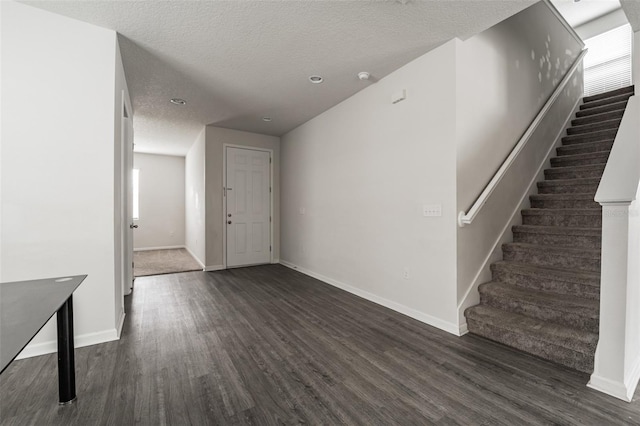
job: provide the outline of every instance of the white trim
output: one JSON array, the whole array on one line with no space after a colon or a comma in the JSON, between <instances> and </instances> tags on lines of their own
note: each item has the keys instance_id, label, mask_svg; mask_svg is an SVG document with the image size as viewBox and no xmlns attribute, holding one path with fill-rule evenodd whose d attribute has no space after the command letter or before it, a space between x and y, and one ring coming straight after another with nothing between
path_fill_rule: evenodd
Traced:
<instances>
[{"instance_id":1,"label":"white trim","mask_svg":"<svg viewBox=\"0 0 640 426\"><path fill-rule=\"evenodd\" d=\"M223 270L224 270L227 268L223 265L215 265L213 266L208 266L204 267L204 271L207 272Z\"/></svg>"},{"instance_id":2,"label":"white trim","mask_svg":"<svg viewBox=\"0 0 640 426\"><path fill-rule=\"evenodd\" d=\"M547 101L503 163L466 214L464 211L459 212L458 219L459 228L472 223L474 219L485 204L505 175L507 170L511 167L516 158L523 149L556 100L560 95L582 61L588 50L584 49L580 54Z\"/></svg>"},{"instance_id":3,"label":"white trim","mask_svg":"<svg viewBox=\"0 0 640 426\"><path fill-rule=\"evenodd\" d=\"M278 258L274 258L271 263L274 264L278 264L280 263L280 259Z\"/></svg>"},{"instance_id":4,"label":"white trim","mask_svg":"<svg viewBox=\"0 0 640 426\"><path fill-rule=\"evenodd\" d=\"M119 335L118 331L115 327L114 329L74 336L74 344L75 348L79 348L112 341L119 340ZM30 344L25 347L15 359L23 359L57 352L57 339L36 344Z\"/></svg>"},{"instance_id":5,"label":"white trim","mask_svg":"<svg viewBox=\"0 0 640 426\"><path fill-rule=\"evenodd\" d=\"M203 269L203 270L205 269L205 265L187 246L184 246L184 247L187 251L198 263Z\"/></svg>"},{"instance_id":6,"label":"white trim","mask_svg":"<svg viewBox=\"0 0 640 426\"><path fill-rule=\"evenodd\" d=\"M325 283L341 289L372 302L388 308L417 320L426 324L440 329L460 337L462 328L455 324L416 310L373 294L353 286L333 279L314 272L284 260L280 260L280 264L287 267L319 280Z\"/></svg>"},{"instance_id":7,"label":"white trim","mask_svg":"<svg viewBox=\"0 0 640 426\"><path fill-rule=\"evenodd\" d=\"M584 48L585 44L584 42L572 26L568 23L564 17L551 2L550 0L543 0L543 3L547 5L550 10L565 28L580 45Z\"/></svg>"},{"instance_id":8,"label":"white trim","mask_svg":"<svg viewBox=\"0 0 640 426\"><path fill-rule=\"evenodd\" d=\"M632 402L634 386L630 388L621 382L615 381L594 374L591 375L590 380L586 386L590 388L609 395L627 402ZM635 368L640 374L640 369ZM632 395L628 395L630 391Z\"/></svg>"},{"instance_id":9,"label":"white trim","mask_svg":"<svg viewBox=\"0 0 640 426\"><path fill-rule=\"evenodd\" d=\"M515 217L523 209L527 202L528 197L535 193L537 183L540 179L545 167L549 162L554 153L554 149L561 145L561 140L567 127L582 101L581 96L575 103L571 112L560 129L553 143L548 150L544 159L538 168L535 174L530 181L529 185L516 206L507 222L501 231L473 279L471 284L463 297L457 307L459 317L463 317L461 310L467 309L466 303L473 290L477 290L482 273L488 268L494 253L500 244L504 239L506 233L510 231Z\"/></svg>"},{"instance_id":10,"label":"white trim","mask_svg":"<svg viewBox=\"0 0 640 426\"><path fill-rule=\"evenodd\" d=\"M246 145L242 145L223 143L223 180L222 201L223 213L222 217L223 221L223 269L227 269L227 217L226 219L227 205L226 189L227 147L232 148L268 152L270 160L269 166L270 172L269 176L270 180L269 184L270 190L269 196L270 202L270 245L271 249L270 254L270 263L274 263L275 244L273 223L275 219L274 214L274 195L275 191L274 170L274 150L270 149ZM248 265L237 265L240 266L250 266Z\"/></svg>"},{"instance_id":11,"label":"white trim","mask_svg":"<svg viewBox=\"0 0 640 426\"><path fill-rule=\"evenodd\" d=\"M469 332L467 323L466 321L462 323L461 323L459 327L459 331L457 335L462 336L466 334Z\"/></svg>"},{"instance_id":12,"label":"white trim","mask_svg":"<svg viewBox=\"0 0 640 426\"><path fill-rule=\"evenodd\" d=\"M640 357L637 358L633 367L625 380L625 386L627 389L627 394L629 398L629 402L632 399L636 389L640 380Z\"/></svg>"},{"instance_id":13,"label":"white trim","mask_svg":"<svg viewBox=\"0 0 640 426\"><path fill-rule=\"evenodd\" d=\"M141 251L165 250L168 249L175 249L186 248L186 246L184 245L177 245L175 246L166 246L152 247L148 247L134 248L134 252Z\"/></svg>"},{"instance_id":14,"label":"white trim","mask_svg":"<svg viewBox=\"0 0 640 426\"><path fill-rule=\"evenodd\" d=\"M121 313L120 318L119 318L116 330L118 339L120 338L122 331L125 319L126 313L125 315L124 309Z\"/></svg>"}]
</instances>

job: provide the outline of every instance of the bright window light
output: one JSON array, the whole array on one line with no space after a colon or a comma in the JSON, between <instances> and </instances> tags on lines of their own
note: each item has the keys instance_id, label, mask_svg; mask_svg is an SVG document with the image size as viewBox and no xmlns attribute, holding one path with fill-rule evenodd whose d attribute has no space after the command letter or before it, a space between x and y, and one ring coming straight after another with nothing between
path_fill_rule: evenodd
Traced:
<instances>
[{"instance_id":1,"label":"bright window light","mask_svg":"<svg viewBox=\"0 0 640 426\"><path fill-rule=\"evenodd\" d=\"M133 220L139 220L139 169L133 169L132 179L133 183Z\"/></svg>"},{"instance_id":2,"label":"bright window light","mask_svg":"<svg viewBox=\"0 0 640 426\"><path fill-rule=\"evenodd\" d=\"M622 26L586 40L585 45L589 49L584 61L584 95L589 96L628 86L632 84L632 41L633 33L629 24Z\"/></svg>"}]
</instances>

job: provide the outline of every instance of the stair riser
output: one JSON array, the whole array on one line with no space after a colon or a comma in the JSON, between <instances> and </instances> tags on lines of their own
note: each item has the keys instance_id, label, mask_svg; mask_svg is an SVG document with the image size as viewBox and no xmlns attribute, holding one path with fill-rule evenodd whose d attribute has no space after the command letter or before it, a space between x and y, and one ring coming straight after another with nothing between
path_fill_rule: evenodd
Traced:
<instances>
[{"instance_id":1,"label":"stair riser","mask_svg":"<svg viewBox=\"0 0 640 426\"><path fill-rule=\"evenodd\" d=\"M577 209L588 208L600 208L599 204L592 200L539 200L531 199L531 207L534 208L560 209L569 208Z\"/></svg>"},{"instance_id":2,"label":"stair riser","mask_svg":"<svg viewBox=\"0 0 640 426\"><path fill-rule=\"evenodd\" d=\"M608 98L615 96L627 94L632 95L634 94L635 89L634 85L622 88L595 95L588 96L583 98L583 102L586 103Z\"/></svg>"},{"instance_id":3,"label":"stair riser","mask_svg":"<svg viewBox=\"0 0 640 426\"><path fill-rule=\"evenodd\" d=\"M547 266L595 272L600 272L600 258L590 258L569 256L568 254L560 255L557 253L550 253L539 250L535 251L527 250L528 251L513 250L503 251L504 255L504 260L541 266Z\"/></svg>"},{"instance_id":4,"label":"stair riser","mask_svg":"<svg viewBox=\"0 0 640 426\"><path fill-rule=\"evenodd\" d=\"M588 285L588 283L580 282L568 281L558 278L542 276L538 274L529 274L520 272L517 270L505 268L492 268L492 276L494 281L498 281L517 286L522 288L540 291L549 292L567 295L572 295L598 301L600 296L599 290L599 286Z\"/></svg>"},{"instance_id":5,"label":"stair riser","mask_svg":"<svg viewBox=\"0 0 640 426\"><path fill-rule=\"evenodd\" d=\"M601 236L588 236L570 235L523 232L514 231L514 242L551 246L572 247L576 248L597 249L601 248Z\"/></svg>"},{"instance_id":6,"label":"stair riser","mask_svg":"<svg viewBox=\"0 0 640 426\"><path fill-rule=\"evenodd\" d=\"M571 121L571 125L574 126L584 125L596 123L609 120L622 118L624 113L624 109L622 109L601 114L597 114L575 119Z\"/></svg>"},{"instance_id":7,"label":"stair riser","mask_svg":"<svg viewBox=\"0 0 640 426\"><path fill-rule=\"evenodd\" d=\"M607 105L600 107L581 110L576 112L576 118L582 118L603 113L608 112L614 111L626 108L627 101L624 101L617 104L613 104Z\"/></svg>"},{"instance_id":8,"label":"stair riser","mask_svg":"<svg viewBox=\"0 0 640 426\"><path fill-rule=\"evenodd\" d=\"M573 135L589 133L595 131L613 129L617 129L620 124L620 120L609 120L604 122L598 123L593 123L585 125L571 127L567 129L567 135Z\"/></svg>"},{"instance_id":9,"label":"stair riser","mask_svg":"<svg viewBox=\"0 0 640 426\"><path fill-rule=\"evenodd\" d=\"M562 139L562 145L568 145L584 143L597 142L614 139L617 133L617 127L616 129L600 131L591 133L574 135L564 136Z\"/></svg>"},{"instance_id":10,"label":"stair riser","mask_svg":"<svg viewBox=\"0 0 640 426\"><path fill-rule=\"evenodd\" d=\"M591 312L585 310L583 314L565 312L546 306L534 305L508 297L500 296L493 294L488 294L481 291L480 299L481 303L499 309L514 313L523 315L534 318L584 330L594 333L598 333L599 323L598 319L590 317Z\"/></svg>"},{"instance_id":11,"label":"stair riser","mask_svg":"<svg viewBox=\"0 0 640 426\"><path fill-rule=\"evenodd\" d=\"M595 194L598 187L599 183L578 184L558 185L549 185L545 183L554 181L549 181L538 184L538 194Z\"/></svg>"},{"instance_id":12,"label":"stair riser","mask_svg":"<svg viewBox=\"0 0 640 426\"><path fill-rule=\"evenodd\" d=\"M518 333L497 328L492 325L470 319L467 319L468 328L470 332L509 346L529 353L550 361L555 362L586 373L591 373L593 370L593 355L589 355L551 344L524 336ZM595 349L586 351L589 354L593 354Z\"/></svg>"},{"instance_id":13,"label":"stair riser","mask_svg":"<svg viewBox=\"0 0 640 426\"><path fill-rule=\"evenodd\" d=\"M604 165L595 168L581 169L575 169L558 171L558 169L548 169L544 171L545 179L550 180L566 179L587 178L601 178L603 174L605 166Z\"/></svg>"},{"instance_id":14,"label":"stair riser","mask_svg":"<svg viewBox=\"0 0 640 426\"><path fill-rule=\"evenodd\" d=\"M605 154L594 156L591 158L571 158L570 156L551 158L551 167L561 167L582 166L600 164L606 164L608 157L609 153L605 153Z\"/></svg>"},{"instance_id":15,"label":"stair riser","mask_svg":"<svg viewBox=\"0 0 640 426\"><path fill-rule=\"evenodd\" d=\"M523 215L523 225L553 226L580 227L595 228L601 228L602 224L602 219L601 215L587 215L565 214L547 214L543 215Z\"/></svg>"},{"instance_id":16,"label":"stair riser","mask_svg":"<svg viewBox=\"0 0 640 426\"><path fill-rule=\"evenodd\" d=\"M613 145L613 141L607 141L605 142L601 142L589 144L581 144L569 145L564 147L560 147L556 149L557 156L561 156L572 155L606 151L610 151Z\"/></svg>"},{"instance_id":17,"label":"stair riser","mask_svg":"<svg viewBox=\"0 0 640 426\"><path fill-rule=\"evenodd\" d=\"M627 101L630 96L632 96L632 93L629 93L621 95L595 101L584 103L580 106L580 110L585 110L608 105L625 101Z\"/></svg>"}]
</instances>

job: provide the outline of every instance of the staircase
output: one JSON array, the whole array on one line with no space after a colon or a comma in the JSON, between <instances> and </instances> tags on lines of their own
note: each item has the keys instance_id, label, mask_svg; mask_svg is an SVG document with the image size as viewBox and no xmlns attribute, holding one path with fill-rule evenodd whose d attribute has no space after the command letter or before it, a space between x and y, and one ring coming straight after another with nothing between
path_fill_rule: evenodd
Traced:
<instances>
[{"instance_id":1,"label":"staircase","mask_svg":"<svg viewBox=\"0 0 640 426\"><path fill-rule=\"evenodd\" d=\"M557 152L557 156L551 159L551 168L544 171L545 180L538 183L538 194L530 197L531 208L522 210L522 225L513 227L513 243L503 244L503 260L491 265L492 280L479 286L480 304L465 310L469 332L476 334L548 360L588 373L592 373L599 328L600 263L602 214L600 206L593 200L629 97L634 94L632 86L585 98Z\"/></svg>"}]
</instances>

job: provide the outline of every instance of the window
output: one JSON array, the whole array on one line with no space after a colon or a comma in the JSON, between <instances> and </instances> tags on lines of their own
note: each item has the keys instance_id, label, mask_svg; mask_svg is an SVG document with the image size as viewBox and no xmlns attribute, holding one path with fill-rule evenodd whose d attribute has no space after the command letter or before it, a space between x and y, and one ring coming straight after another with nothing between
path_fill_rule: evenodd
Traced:
<instances>
[{"instance_id":1,"label":"window","mask_svg":"<svg viewBox=\"0 0 640 426\"><path fill-rule=\"evenodd\" d=\"M138 221L139 217L139 169L133 169L132 177L133 185L133 219Z\"/></svg>"},{"instance_id":2,"label":"window","mask_svg":"<svg viewBox=\"0 0 640 426\"><path fill-rule=\"evenodd\" d=\"M585 45L589 49L584 61L584 95L589 96L632 85L632 34L631 27L627 24L586 40Z\"/></svg>"}]
</instances>

